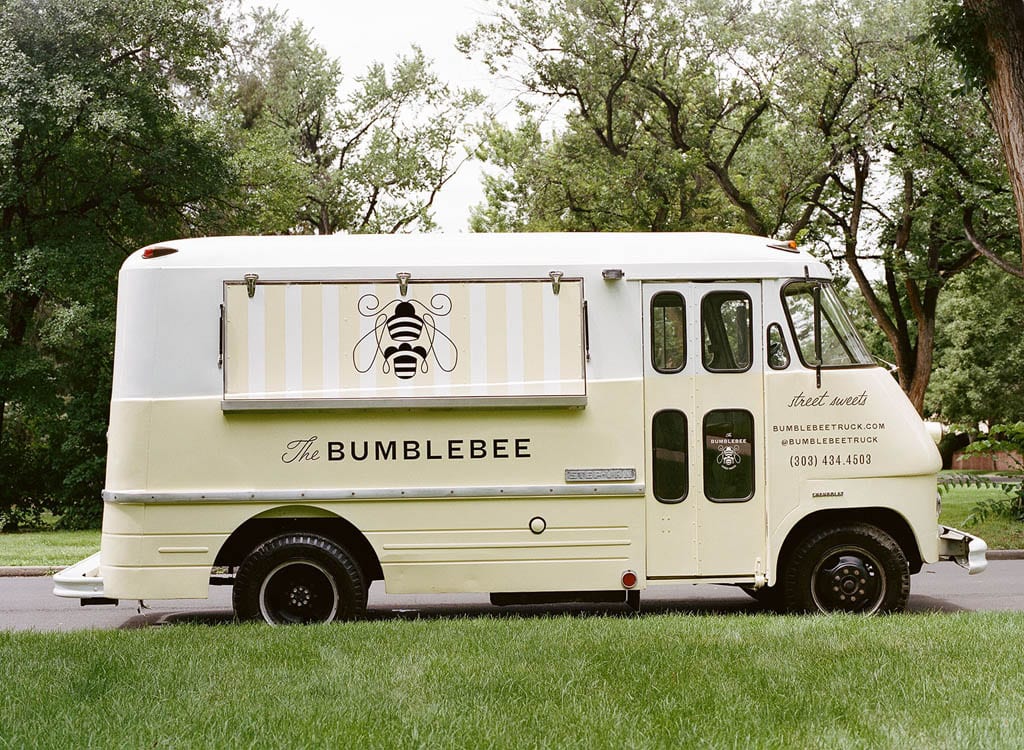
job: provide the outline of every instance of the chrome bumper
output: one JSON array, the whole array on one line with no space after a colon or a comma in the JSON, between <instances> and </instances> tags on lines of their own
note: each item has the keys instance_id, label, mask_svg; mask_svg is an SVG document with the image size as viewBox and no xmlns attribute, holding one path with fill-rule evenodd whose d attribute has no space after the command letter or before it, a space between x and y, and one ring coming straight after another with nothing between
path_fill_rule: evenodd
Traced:
<instances>
[{"instance_id":1,"label":"chrome bumper","mask_svg":"<svg viewBox=\"0 0 1024 750\"><path fill-rule=\"evenodd\" d=\"M105 598L103 580L100 574L100 551L61 571L53 576L54 586L53 593L57 596L82 599Z\"/></svg>"},{"instance_id":2,"label":"chrome bumper","mask_svg":"<svg viewBox=\"0 0 1024 750\"><path fill-rule=\"evenodd\" d=\"M939 526L939 560L952 560L962 567L966 568L971 575L983 572L987 566L986 553L988 549L986 542L978 537L975 537L954 528Z\"/></svg>"}]
</instances>

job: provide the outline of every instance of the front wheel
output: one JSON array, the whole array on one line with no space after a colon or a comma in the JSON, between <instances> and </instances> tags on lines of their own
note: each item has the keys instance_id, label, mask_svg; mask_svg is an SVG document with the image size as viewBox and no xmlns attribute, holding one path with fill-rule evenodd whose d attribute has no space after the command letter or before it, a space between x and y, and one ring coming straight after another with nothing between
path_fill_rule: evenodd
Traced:
<instances>
[{"instance_id":1,"label":"front wheel","mask_svg":"<svg viewBox=\"0 0 1024 750\"><path fill-rule=\"evenodd\" d=\"M870 524L855 523L812 533L799 544L791 556L785 572L784 596L787 610L798 612L844 612L864 614L886 613L904 610L909 596L910 576L908 562L899 544L886 532Z\"/></svg>"},{"instance_id":2,"label":"front wheel","mask_svg":"<svg viewBox=\"0 0 1024 750\"><path fill-rule=\"evenodd\" d=\"M242 563L236 576L233 592L233 603L237 618L244 620L263 620L271 624L303 624L355 619L365 613L367 594L364 579L354 559L341 547L331 540L315 534L284 534L261 543Z\"/></svg>"}]
</instances>

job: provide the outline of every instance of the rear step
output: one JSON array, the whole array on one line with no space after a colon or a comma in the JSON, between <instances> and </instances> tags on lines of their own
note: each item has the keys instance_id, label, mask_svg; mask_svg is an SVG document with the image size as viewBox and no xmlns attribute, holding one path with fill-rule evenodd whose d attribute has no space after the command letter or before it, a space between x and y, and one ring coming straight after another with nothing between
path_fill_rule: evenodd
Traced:
<instances>
[{"instance_id":1,"label":"rear step","mask_svg":"<svg viewBox=\"0 0 1024 750\"><path fill-rule=\"evenodd\" d=\"M495 592L490 594L491 605L498 606L570 603L626 603L634 612L639 610L639 590L590 591L536 592Z\"/></svg>"}]
</instances>

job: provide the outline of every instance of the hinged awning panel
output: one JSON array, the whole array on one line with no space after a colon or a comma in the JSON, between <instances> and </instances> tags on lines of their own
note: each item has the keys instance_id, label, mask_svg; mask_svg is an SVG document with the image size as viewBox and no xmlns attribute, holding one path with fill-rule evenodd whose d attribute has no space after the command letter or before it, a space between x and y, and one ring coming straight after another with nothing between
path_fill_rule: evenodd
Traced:
<instances>
[{"instance_id":1,"label":"hinged awning panel","mask_svg":"<svg viewBox=\"0 0 1024 750\"><path fill-rule=\"evenodd\" d=\"M523 280L408 282L404 297L397 282L281 282L258 280L251 298L244 280L225 282L224 409L336 407L502 405L583 405L586 397L582 279L559 279L557 294L551 278Z\"/></svg>"}]
</instances>

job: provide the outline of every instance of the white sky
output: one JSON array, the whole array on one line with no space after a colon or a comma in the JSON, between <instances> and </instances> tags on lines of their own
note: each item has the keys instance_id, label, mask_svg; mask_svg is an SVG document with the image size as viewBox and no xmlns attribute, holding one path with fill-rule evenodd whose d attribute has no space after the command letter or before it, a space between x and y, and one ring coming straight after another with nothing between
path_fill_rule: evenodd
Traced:
<instances>
[{"instance_id":1,"label":"white sky","mask_svg":"<svg viewBox=\"0 0 1024 750\"><path fill-rule=\"evenodd\" d=\"M475 87L487 94L494 93L496 86L483 65L467 59L455 50L455 36L471 30L489 11L489 0L370 0L366 1L338 0L334 2L319 0L246 0L245 7L262 5L286 11L290 20L301 20L310 30L315 40L340 62L347 83L360 74L373 62L381 62L389 66L396 57L407 52L412 44L417 44L428 58L434 61L434 69L442 80L461 87ZM448 183L435 200L435 218L442 229L448 232L466 231L470 206L482 201L479 164L469 162L463 166L458 175Z\"/></svg>"}]
</instances>

